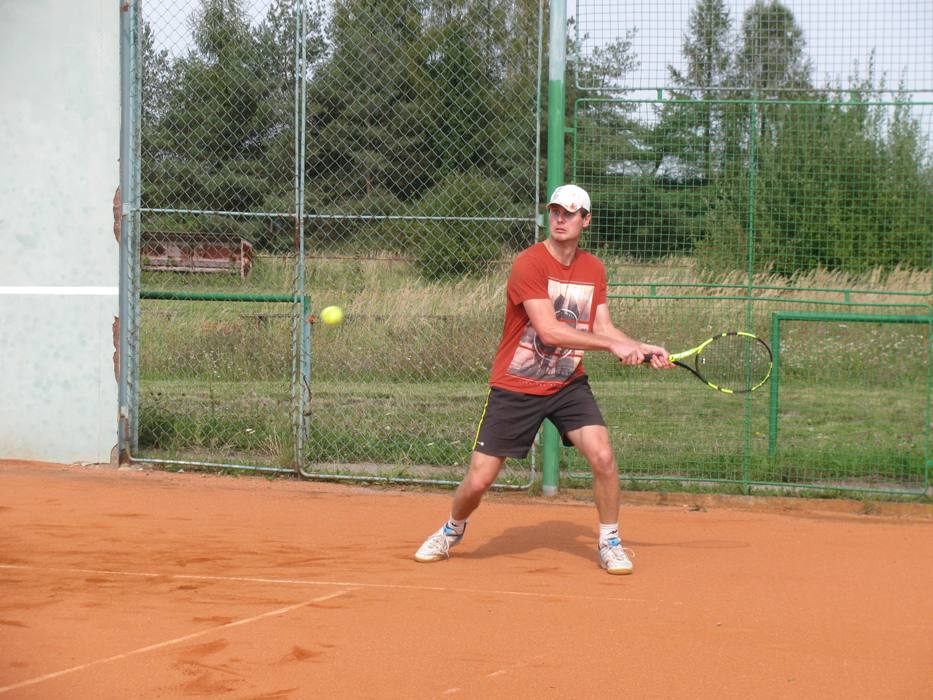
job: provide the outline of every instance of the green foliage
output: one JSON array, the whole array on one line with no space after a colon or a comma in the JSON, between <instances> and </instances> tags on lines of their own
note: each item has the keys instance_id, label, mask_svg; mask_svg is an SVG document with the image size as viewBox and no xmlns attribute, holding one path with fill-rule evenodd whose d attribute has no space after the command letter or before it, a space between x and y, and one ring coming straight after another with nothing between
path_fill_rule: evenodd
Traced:
<instances>
[{"instance_id":1,"label":"green foliage","mask_svg":"<svg viewBox=\"0 0 933 700\"><path fill-rule=\"evenodd\" d=\"M665 190L648 178L623 178L618 183L618 190L614 191L612 196L596 196L593 208L599 211L599 217L594 218L588 234L595 243L594 247L616 255L620 254L638 259L660 258L689 250L694 242L689 216L690 196L676 189Z\"/></svg>"},{"instance_id":2,"label":"green foliage","mask_svg":"<svg viewBox=\"0 0 933 700\"><path fill-rule=\"evenodd\" d=\"M535 184L533 111L537 63L538 2L383 0L338 0L325 11L319 3L306 12L304 46L296 44L296 3L292 0L274 0L258 23L249 19L240 0L202 0L189 23L195 45L177 58L158 48L148 24L143 30L143 207L231 212L235 230L262 252L280 253L294 248L294 228L285 217L262 224L236 215L240 213L294 211L296 132L305 131L306 250L351 253L378 249L406 255L405 245L430 238L445 247L447 261L460 245L470 259L462 266L443 261L425 274L447 276L483 267L505 241L521 238L511 225L491 227L491 243L479 240L469 225L446 237L389 217L451 217L448 204L466 208L478 191L485 196L494 188L498 196L488 199L481 215L489 217L529 216ZM306 123L296 125L296 58L302 48L306 53ZM204 219L181 217L174 230L204 231ZM476 184L479 171L495 185Z\"/></svg>"},{"instance_id":3,"label":"green foliage","mask_svg":"<svg viewBox=\"0 0 933 700\"><path fill-rule=\"evenodd\" d=\"M678 88L673 91L675 101L662 106L659 127L654 133L662 138L656 151L665 155L673 155L699 167L707 180L717 165L717 152L721 152L725 136L722 126L723 106L712 101L722 99L724 95L722 88L730 84L734 70L730 36L733 22L723 0L700 0L690 14L682 51L687 63L687 70L683 73L669 66L671 81Z\"/></svg>"},{"instance_id":4,"label":"green foliage","mask_svg":"<svg viewBox=\"0 0 933 700\"><path fill-rule=\"evenodd\" d=\"M790 9L777 0L758 0L745 12L741 30L741 44L735 59L736 72L735 83L737 88L746 90L757 98L778 97L780 93L789 89L805 89L811 86L810 74L812 67L804 52L805 42L802 31Z\"/></svg>"},{"instance_id":5,"label":"green foliage","mask_svg":"<svg viewBox=\"0 0 933 700\"><path fill-rule=\"evenodd\" d=\"M414 255L426 279L446 279L479 271L534 239L529 226L500 220L528 216L535 184L535 124L532 115L538 80L537 3L533 0L338 0L330 5L307 3L304 35L298 38L294 0L272 0L262 18L249 17L243 0L201 0L190 20L191 42L176 56L143 25L142 38L143 207L228 212L223 216L145 217L146 230L238 233L263 253L282 254L295 249L295 142L304 130L305 246L310 253ZM820 267L858 271L877 266L929 266L933 174L928 141L914 108L902 94L894 107L871 106L877 90L872 77L830 94L815 91L803 31L789 7L776 0L758 0L736 19L723 0L697 0L685 28L682 69L669 68L672 97L647 116L630 101L592 101L576 112L578 132L575 155L580 177L608 183L591 190L599 206L590 237L595 246L643 258L695 251L707 265L746 268L750 254L757 266L789 274ZM582 54L586 36L568 41L568 58L575 78L567 83L568 110L579 97L611 96L638 64L633 29ZM295 91L305 81L306 122L300 125ZM281 216L248 217L257 212L281 212ZM295 56L308 58L299 74Z\"/></svg>"},{"instance_id":6,"label":"green foliage","mask_svg":"<svg viewBox=\"0 0 933 700\"><path fill-rule=\"evenodd\" d=\"M746 260L749 229L753 230L755 267L789 275L820 268L839 269L855 273L881 266L890 269L897 266L930 267L930 234L933 230L933 180L917 138L918 128L906 102L892 111L857 100L847 102L825 99L815 104L790 106L771 140L757 142L755 169L739 170L715 182L714 204L704 222L704 237L697 250L704 262L718 268ZM750 208L750 191L754 188L754 208Z\"/></svg>"},{"instance_id":7,"label":"green foliage","mask_svg":"<svg viewBox=\"0 0 933 700\"><path fill-rule=\"evenodd\" d=\"M534 242L528 237L521 241L521 228L510 222L484 220L480 221L458 220L418 220L411 224L411 242L416 255L416 266L427 279L448 279L464 275L485 272L491 263L501 259L503 250ZM434 212L443 211L447 217L466 219L473 217L488 218L490 211L502 200L503 188L500 182L475 170L464 174L452 174L429 190L417 206L417 211L427 216Z\"/></svg>"},{"instance_id":8,"label":"green foliage","mask_svg":"<svg viewBox=\"0 0 933 700\"><path fill-rule=\"evenodd\" d=\"M281 39L288 23L281 0L270 8L268 17L255 29L249 24L239 0L204 0L190 22L196 48L171 61L166 50L156 51L149 26L144 24L142 146L145 157L143 172L143 206L154 208L181 208L239 212L258 211L268 199L287 192L293 187L293 144L282 138L293 116L281 63L271 58L288 51L288 44L273 48L272 44Z\"/></svg>"},{"instance_id":9,"label":"green foliage","mask_svg":"<svg viewBox=\"0 0 933 700\"><path fill-rule=\"evenodd\" d=\"M737 36L733 38L729 14L721 0L700 0L691 14L682 50L687 66L682 72L669 67L675 99L656 106L654 123L626 126L578 150L584 160L605 167L590 151L612 152L617 162L639 164L639 172L612 183L613 197L637 201L604 205L613 222L602 234L620 250L635 255L672 253L690 245L703 266L716 270L768 270L789 276L821 268L857 273L877 267L929 268L933 235L933 163L917 111L903 92L884 102L884 78L876 80L870 60L867 78L851 77L849 87L814 91L803 32L789 8L774 0L757 0L745 13ZM628 147L620 147L613 139L627 141Z\"/></svg>"}]
</instances>

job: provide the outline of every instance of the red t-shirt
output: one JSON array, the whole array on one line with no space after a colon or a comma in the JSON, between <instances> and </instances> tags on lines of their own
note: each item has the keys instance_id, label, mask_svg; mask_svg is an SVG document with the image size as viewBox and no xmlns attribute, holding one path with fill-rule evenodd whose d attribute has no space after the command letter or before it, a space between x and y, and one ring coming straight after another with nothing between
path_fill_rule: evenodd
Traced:
<instances>
[{"instance_id":1,"label":"red t-shirt","mask_svg":"<svg viewBox=\"0 0 933 700\"><path fill-rule=\"evenodd\" d=\"M557 319L581 331L591 332L597 306L606 303L606 273L602 262L592 254L579 249L570 266L561 265L548 251L542 241L522 251L514 260L507 286L507 303L502 337L493 363L489 385L511 391L540 395L552 394L583 373L583 351L545 345L540 341L522 303L530 299L549 299L553 305Z\"/></svg>"}]
</instances>

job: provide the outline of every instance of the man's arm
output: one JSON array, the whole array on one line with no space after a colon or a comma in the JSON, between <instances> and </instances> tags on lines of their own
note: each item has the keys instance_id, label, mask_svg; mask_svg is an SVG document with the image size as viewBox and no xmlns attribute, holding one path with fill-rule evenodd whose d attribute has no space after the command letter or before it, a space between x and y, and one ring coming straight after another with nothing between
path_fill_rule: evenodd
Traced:
<instances>
[{"instance_id":1,"label":"man's arm","mask_svg":"<svg viewBox=\"0 0 933 700\"><path fill-rule=\"evenodd\" d=\"M614 327L609 316L608 309L605 305L598 306L592 333L580 331L557 319L551 302L546 299L528 299L523 305L538 336L544 344L567 348L589 350L601 350L611 352L625 365L637 365L642 363L647 352L654 354L651 363L652 367L659 368L669 366L667 359L667 351L662 347L641 343L630 338Z\"/></svg>"},{"instance_id":2,"label":"man's arm","mask_svg":"<svg viewBox=\"0 0 933 700\"><path fill-rule=\"evenodd\" d=\"M643 362L645 356L650 354L652 358L649 364L656 369L669 368L673 367L668 358L668 352L664 347L641 342L631 338L613 324L607 305L602 304L597 307L593 329L596 333L617 339L621 342L631 343L637 346L641 356L638 362Z\"/></svg>"}]
</instances>

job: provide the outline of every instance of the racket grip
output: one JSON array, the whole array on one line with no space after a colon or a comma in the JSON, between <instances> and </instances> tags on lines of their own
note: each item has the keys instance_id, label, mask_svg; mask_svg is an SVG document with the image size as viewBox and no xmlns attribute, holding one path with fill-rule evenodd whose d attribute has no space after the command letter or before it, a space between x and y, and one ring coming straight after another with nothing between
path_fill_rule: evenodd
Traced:
<instances>
[{"instance_id":1,"label":"racket grip","mask_svg":"<svg viewBox=\"0 0 933 700\"><path fill-rule=\"evenodd\" d=\"M646 353L643 360L643 364L649 364L654 355L653 353Z\"/></svg>"}]
</instances>

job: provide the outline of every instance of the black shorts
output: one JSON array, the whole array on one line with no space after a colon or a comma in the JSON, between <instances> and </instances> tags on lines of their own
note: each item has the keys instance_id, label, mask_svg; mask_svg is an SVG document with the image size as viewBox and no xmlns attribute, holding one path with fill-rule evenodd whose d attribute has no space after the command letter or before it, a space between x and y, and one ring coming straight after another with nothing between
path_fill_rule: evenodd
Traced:
<instances>
[{"instance_id":1,"label":"black shorts","mask_svg":"<svg viewBox=\"0 0 933 700\"><path fill-rule=\"evenodd\" d=\"M550 419L558 429L566 446L571 446L566 437L567 432L589 425L606 425L593 395L586 375L582 375L552 395L542 396L509 391L491 386L473 445L473 450L493 456L522 458L526 456L544 419Z\"/></svg>"}]
</instances>

